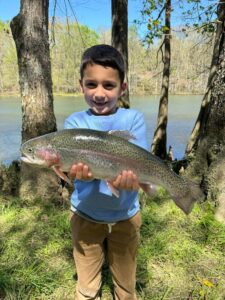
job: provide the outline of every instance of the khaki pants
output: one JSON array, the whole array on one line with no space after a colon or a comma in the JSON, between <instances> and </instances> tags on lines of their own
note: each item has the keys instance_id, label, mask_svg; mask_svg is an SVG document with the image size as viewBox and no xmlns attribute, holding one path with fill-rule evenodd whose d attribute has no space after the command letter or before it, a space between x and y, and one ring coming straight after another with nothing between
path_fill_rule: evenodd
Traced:
<instances>
[{"instance_id":1,"label":"khaki pants","mask_svg":"<svg viewBox=\"0 0 225 300\"><path fill-rule=\"evenodd\" d=\"M121 221L110 227L106 224L101 224L88 221L84 219L76 214L73 214L71 220L72 235L73 241L73 252L78 278L76 293L76 300L93 299L100 299L100 292L102 283L101 278L101 271L106 255L108 261L114 284L114 294L116 300L137 300L135 289L136 279L136 257L140 236L141 216L139 211L135 216L127 220Z\"/></svg>"}]
</instances>

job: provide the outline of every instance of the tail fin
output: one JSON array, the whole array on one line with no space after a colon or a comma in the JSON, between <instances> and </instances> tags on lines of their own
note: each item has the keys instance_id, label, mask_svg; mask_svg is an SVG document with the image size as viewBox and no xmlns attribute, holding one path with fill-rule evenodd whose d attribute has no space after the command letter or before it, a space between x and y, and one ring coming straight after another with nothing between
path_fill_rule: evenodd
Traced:
<instances>
[{"instance_id":1,"label":"tail fin","mask_svg":"<svg viewBox=\"0 0 225 300\"><path fill-rule=\"evenodd\" d=\"M174 200L177 206L183 210L186 214L189 214L191 212L195 202L203 200L204 198L205 197L203 192L200 188L196 183L190 182L189 185L189 191L184 195L177 195L173 197Z\"/></svg>"}]
</instances>

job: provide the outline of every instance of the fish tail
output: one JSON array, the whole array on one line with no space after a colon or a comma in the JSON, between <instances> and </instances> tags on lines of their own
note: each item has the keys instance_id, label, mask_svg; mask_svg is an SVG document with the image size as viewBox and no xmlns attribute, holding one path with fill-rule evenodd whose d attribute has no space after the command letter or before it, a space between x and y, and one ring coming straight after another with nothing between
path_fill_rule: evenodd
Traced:
<instances>
[{"instance_id":1,"label":"fish tail","mask_svg":"<svg viewBox=\"0 0 225 300\"><path fill-rule=\"evenodd\" d=\"M173 197L174 201L175 201L176 205L184 211L184 213L188 215L192 210L195 202L197 201L201 201L204 197L203 191L200 188L198 184L191 182L189 182L188 185L188 191L184 194L186 195L177 195Z\"/></svg>"}]
</instances>

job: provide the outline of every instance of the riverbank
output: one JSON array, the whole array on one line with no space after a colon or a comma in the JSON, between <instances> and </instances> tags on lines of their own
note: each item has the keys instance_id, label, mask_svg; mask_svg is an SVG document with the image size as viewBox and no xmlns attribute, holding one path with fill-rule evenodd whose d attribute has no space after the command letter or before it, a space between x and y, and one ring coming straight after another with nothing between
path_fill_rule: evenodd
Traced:
<instances>
[{"instance_id":1,"label":"riverbank","mask_svg":"<svg viewBox=\"0 0 225 300\"><path fill-rule=\"evenodd\" d=\"M53 96L60 97L60 96L63 97L78 97L82 96L82 93L54 93ZM22 96L18 93L0 93L0 97L16 97L20 98Z\"/></svg>"},{"instance_id":2,"label":"riverbank","mask_svg":"<svg viewBox=\"0 0 225 300\"><path fill-rule=\"evenodd\" d=\"M213 207L208 203L196 205L193 211L187 218L173 203L170 199L165 200L166 196L162 191L161 196L150 200L142 196L142 212L143 224L141 230L141 242L138 257L137 280L138 300L144 300L149 299L153 300L164 299L170 300L179 299L192 299L223 300L225 293L225 239L224 235L225 227L214 219ZM0 299L13 299L72 300L76 282L76 277L72 255L69 219L69 203L47 203L39 199L29 203L17 197L0 196L0 240L1 244L0 269ZM112 281L108 269L104 268L103 277L104 281L103 290L103 300L111 300Z\"/></svg>"},{"instance_id":3,"label":"riverbank","mask_svg":"<svg viewBox=\"0 0 225 300\"><path fill-rule=\"evenodd\" d=\"M53 96L56 97L80 97L84 95L81 93L53 93ZM194 96L203 95L204 91L201 93L193 93L181 92L173 94L168 95L170 96ZM19 93L12 93L6 92L8 93L0 93L0 97L21 97ZM146 96L150 95L147 93L142 93L138 94L130 94L130 97ZM151 96L159 96L161 95L156 93L152 93Z\"/></svg>"}]
</instances>

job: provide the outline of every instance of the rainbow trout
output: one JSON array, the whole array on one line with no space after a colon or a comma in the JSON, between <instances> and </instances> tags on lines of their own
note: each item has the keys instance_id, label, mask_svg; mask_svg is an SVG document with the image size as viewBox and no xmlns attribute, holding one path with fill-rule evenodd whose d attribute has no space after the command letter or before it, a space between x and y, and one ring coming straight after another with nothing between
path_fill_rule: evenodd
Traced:
<instances>
[{"instance_id":1,"label":"rainbow trout","mask_svg":"<svg viewBox=\"0 0 225 300\"><path fill-rule=\"evenodd\" d=\"M199 187L195 184L188 181L174 173L166 163L147 151L129 142L128 139L135 139L126 131L113 131L105 132L87 129L66 129L37 137L29 140L23 144L21 149L22 155L21 160L26 163L52 168L56 174L69 183L68 177L62 172L68 172L73 164L80 162L88 165L93 175L97 179L102 179L108 182L118 176L124 170L131 170L137 175L141 187L147 194L151 194L151 186L163 186L170 194L175 203L179 207L187 214L191 211L195 201L201 199L203 194ZM119 191L112 189L113 193L118 196ZM113 187L108 184L109 188Z\"/></svg>"}]
</instances>

